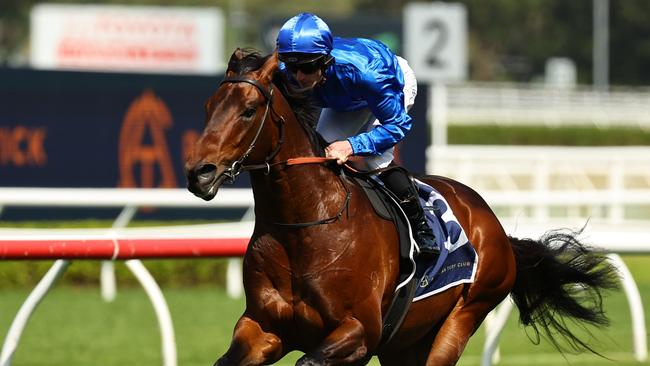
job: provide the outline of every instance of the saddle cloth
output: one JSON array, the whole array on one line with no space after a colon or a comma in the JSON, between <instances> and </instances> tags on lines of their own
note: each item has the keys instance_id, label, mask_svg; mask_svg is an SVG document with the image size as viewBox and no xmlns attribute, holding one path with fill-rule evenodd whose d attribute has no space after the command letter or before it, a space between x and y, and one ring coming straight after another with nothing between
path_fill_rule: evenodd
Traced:
<instances>
[{"instance_id":1,"label":"saddle cloth","mask_svg":"<svg viewBox=\"0 0 650 366\"><path fill-rule=\"evenodd\" d=\"M429 185L416 179L416 184L420 198L420 202L424 209L426 218L435 235L438 246L440 250L440 255L435 263L426 258L416 258L415 277L418 283L413 301L421 300L462 283L470 283L474 281L478 260L478 255L469 241L465 233L444 197Z\"/></svg>"},{"instance_id":2,"label":"saddle cloth","mask_svg":"<svg viewBox=\"0 0 650 366\"><path fill-rule=\"evenodd\" d=\"M420 181L416 180L420 202L424 209L427 220L435 235L440 254L436 261L426 257L414 259L416 246L407 217L394 197L376 176L352 176L366 193L376 212L380 217L394 222L398 230L399 242L400 268L397 287L391 304L383 319L380 347L388 343L399 328L409 308L410 303L431 296L457 284L473 282L476 271L477 255L464 232L443 196L430 186Z\"/></svg>"}]
</instances>

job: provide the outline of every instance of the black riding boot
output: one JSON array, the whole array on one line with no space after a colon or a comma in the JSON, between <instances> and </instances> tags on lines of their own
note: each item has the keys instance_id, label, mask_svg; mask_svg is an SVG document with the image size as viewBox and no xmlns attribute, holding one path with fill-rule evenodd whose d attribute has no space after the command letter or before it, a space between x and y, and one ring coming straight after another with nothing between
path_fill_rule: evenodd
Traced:
<instances>
[{"instance_id":1,"label":"black riding boot","mask_svg":"<svg viewBox=\"0 0 650 366\"><path fill-rule=\"evenodd\" d=\"M399 167L381 173L379 177L388 189L396 195L400 202L400 206L406 214L412 227L414 237L420 250L420 254L431 255L439 255L439 250L435 243L435 237L425 218L423 209L420 204L416 187L408 175L405 169Z\"/></svg>"}]
</instances>

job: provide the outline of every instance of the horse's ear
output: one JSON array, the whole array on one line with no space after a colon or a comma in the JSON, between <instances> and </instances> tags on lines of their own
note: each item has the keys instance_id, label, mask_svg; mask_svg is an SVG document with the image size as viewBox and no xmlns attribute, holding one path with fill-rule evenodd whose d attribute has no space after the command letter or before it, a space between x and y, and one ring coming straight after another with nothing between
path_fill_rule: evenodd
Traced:
<instances>
[{"instance_id":1,"label":"horse's ear","mask_svg":"<svg viewBox=\"0 0 650 366\"><path fill-rule=\"evenodd\" d=\"M237 64L242 60L245 54L243 50L241 48L237 48L232 54L228 63L228 67L226 72L226 76L229 77L235 75L236 73L235 69Z\"/></svg>"},{"instance_id":2,"label":"horse's ear","mask_svg":"<svg viewBox=\"0 0 650 366\"><path fill-rule=\"evenodd\" d=\"M265 79L270 82L273 78L273 74L277 68L278 64L278 55L275 51L266 61L259 70L259 77Z\"/></svg>"}]
</instances>

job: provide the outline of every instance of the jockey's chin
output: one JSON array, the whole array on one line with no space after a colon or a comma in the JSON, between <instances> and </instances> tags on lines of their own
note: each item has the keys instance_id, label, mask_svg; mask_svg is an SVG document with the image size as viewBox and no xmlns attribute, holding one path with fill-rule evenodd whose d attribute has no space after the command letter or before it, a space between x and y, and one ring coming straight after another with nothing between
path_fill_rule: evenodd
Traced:
<instances>
[{"instance_id":1,"label":"jockey's chin","mask_svg":"<svg viewBox=\"0 0 650 366\"><path fill-rule=\"evenodd\" d=\"M312 89L317 85L318 81L317 79L316 81L312 81L301 83L300 84L301 88L304 89Z\"/></svg>"},{"instance_id":2,"label":"jockey's chin","mask_svg":"<svg viewBox=\"0 0 650 366\"><path fill-rule=\"evenodd\" d=\"M302 94L303 93L311 92L318 83L317 81L316 83L310 84L303 87L301 84L300 87L293 86L291 87L291 91L294 93Z\"/></svg>"},{"instance_id":3,"label":"jockey's chin","mask_svg":"<svg viewBox=\"0 0 650 366\"><path fill-rule=\"evenodd\" d=\"M322 73L319 69L317 72L310 74L306 74L299 71L294 75L294 77L299 86L298 88L294 88L294 92L303 92L310 91L320 83L323 77Z\"/></svg>"}]
</instances>

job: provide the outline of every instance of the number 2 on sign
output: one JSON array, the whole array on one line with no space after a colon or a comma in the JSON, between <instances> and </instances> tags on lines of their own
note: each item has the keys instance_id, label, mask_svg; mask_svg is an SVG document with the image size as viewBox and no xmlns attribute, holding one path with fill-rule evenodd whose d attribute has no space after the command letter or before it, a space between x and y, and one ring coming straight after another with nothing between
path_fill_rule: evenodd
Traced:
<instances>
[{"instance_id":1,"label":"number 2 on sign","mask_svg":"<svg viewBox=\"0 0 650 366\"><path fill-rule=\"evenodd\" d=\"M426 62L431 67L440 68L444 67L444 62L440 56L448 41L449 36L448 29L444 23L438 19L433 19L426 23L425 30L427 34L432 34L433 43L427 55Z\"/></svg>"}]
</instances>

